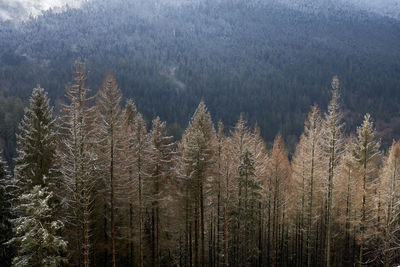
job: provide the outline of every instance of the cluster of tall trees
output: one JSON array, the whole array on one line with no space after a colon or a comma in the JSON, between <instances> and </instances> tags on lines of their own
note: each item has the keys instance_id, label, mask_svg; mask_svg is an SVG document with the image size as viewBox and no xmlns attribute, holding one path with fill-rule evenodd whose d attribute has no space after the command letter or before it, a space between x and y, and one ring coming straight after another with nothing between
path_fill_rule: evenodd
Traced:
<instances>
[{"instance_id":1,"label":"cluster of tall trees","mask_svg":"<svg viewBox=\"0 0 400 267\"><path fill-rule=\"evenodd\" d=\"M149 126L130 99L122 106L122 95L114 75L107 74L101 87L94 96L85 85L86 76L83 62L78 59L75 64L74 82L66 89L66 102L58 116L54 115L46 92L39 85L33 90L29 105L19 126L18 147L13 177L8 171L5 162L0 161L0 237L1 241L0 262L15 266L246 266L339 266L360 265L390 266L400 261L398 247L400 240L400 196L397 189L400 169L400 142L394 142L386 155L381 150L370 115L366 115L355 136L345 136L342 120L339 79L335 76L332 81L332 98L324 115L316 105L311 108L293 158L289 159L282 136L278 134L271 148L266 147L257 125L251 129L242 115L232 130L225 130L221 121L215 126L203 100L197 107L180 141L173 142L166 132L166 124L156 117Z\"/></svg>"}]
</instances>

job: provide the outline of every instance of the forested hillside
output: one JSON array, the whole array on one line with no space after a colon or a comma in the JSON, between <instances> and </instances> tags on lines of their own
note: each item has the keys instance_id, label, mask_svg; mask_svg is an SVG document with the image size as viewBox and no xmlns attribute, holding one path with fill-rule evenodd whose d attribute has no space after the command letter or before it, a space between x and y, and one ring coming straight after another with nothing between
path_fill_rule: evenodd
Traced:
<instances>
[{"instance_id":1,"label":"forested hillside","mask_svg":"<svg viewBox=\"0 0 400 267\"><path fill-rule=\"evenodd\" d=\"M329 101L329 80L335 73L341 77L343 105L347 131L354 130L365 112L370 112L376 119L378 133L387 148L400 132L399 102L400 38L400 23L396 19L357 9L342 8L331 1L325 1L310 11L310 1L297 1L298 5L288 5L281 1L236 1L231 0L213 1L155 1L94 0L83 3L81 8L58 12L46 11L44 15L21 22L0 21L0 91L8 102L18 101L15 105L9 104L21 114L20 102L25 103L33 87L38 84L46 88L53 102L58 107L66 101L64 95L74 61L78 56L83 57L89 69L87 85L97 91L104 75L109 71L115 72L125 97L133 98L148 123L156 114L167 121L169 133L179 139L191 114L200 100L204 99L217 120L232 126L242 112L252 126L257 123L265 140L270 143L278 132L282 133L292 153L300 134L309 106L316 102L324 108ZM15 156L13 134L8 135L11 116L14 129L20 117L7 109L0 112L1 142L6 144L5 151L8 163Z\"/></svg>"},{"instance_id":2,"label":"forested hillside","mask_svg":"<svg viewBox=\"0 0 400 267\"><path fill-rule=\"evenodd\" d=\"M123 95L115 77L111 72L106 75L98 91L90 92L86 85L87 73L79 58L75 63L73 80L66 90L66 100L60 109L53 110L46 91L38 85L33 89L23 118L19 125L18 146L13 177L4 161L0 159L0 262L7 266L261 266L393 266L400 261L400 252L398 248L400 212L399 176L400 172L400 142L393 142L389 150L384 152L376 132L374 121L370 114L365 114L356 131L346 134L345 129L340 80L336 75L331 79L328 104L323 113L317 105L311 106L293 156L290 161L283 136L277 134L271 147L266 145L257 126L251 127L242 115L232 128L214 120L217 115L210 113L204 101L200 101L179 140L174 141L167 133L167 124L157 116L148 124L132 99L123 101Z\"/></svg>"}]
</instances>

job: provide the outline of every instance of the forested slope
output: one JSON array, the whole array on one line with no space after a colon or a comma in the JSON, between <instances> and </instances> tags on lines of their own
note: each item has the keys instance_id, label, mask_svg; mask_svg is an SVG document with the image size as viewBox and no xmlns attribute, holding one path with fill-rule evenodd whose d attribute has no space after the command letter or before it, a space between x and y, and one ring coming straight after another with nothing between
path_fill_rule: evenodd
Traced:
<instances>
[{"instance_id":1,"label":"forested slope","mask_svg":"<svg viewBox=\"0 0 400 267\"><path fill-rule=\"evenodd\" d=\"M116 74L125 97L133 97L146 119L150 120L157 114L169 123L169 131L178 138L197 104L203 97L216 120L221 120L228 125L232 125L242 111L252 125L257 122L265 139L270 143L277 132L281 132L292 149L299 135L309 106L314 103L327 106L329 82L332 75L338 74L341 79L347 127L353 130L362 118L362 114L369 110L376 119L378 130L387 146L400 132L399 100L400 40L400 24L398 20L354 9L347 9L329 5L309 12L272 1L191 1L175 4L170 1L152 1L94 0L83 4L82 9L70 9L60 13L49 11L43 15L17 24L7 21L0 22L0 91L6 96L18 96L25 100L34 86L39 83L49 91L49 95L57 105L64 101L65 84L69 82L73 61L79 56L85 60L89 73L88 85L94 89L98 88L103 77L110 70ZM9 161L12 153L7 151Z\"/></svg>"}]
</instances>

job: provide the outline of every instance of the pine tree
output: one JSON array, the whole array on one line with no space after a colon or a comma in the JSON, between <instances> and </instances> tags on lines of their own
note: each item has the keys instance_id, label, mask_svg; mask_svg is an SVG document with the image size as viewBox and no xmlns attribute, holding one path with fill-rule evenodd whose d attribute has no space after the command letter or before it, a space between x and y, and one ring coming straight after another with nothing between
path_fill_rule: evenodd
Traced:
<instances>
[{"instance_id":1,"label":"pine tree","mask_svg":"<svg viewBox=\"0 0 400 267\"><path fill-rule=\"evenodd\" d=\"M12 238L9 242L18 244L18 250L17 255L12 262L12 266L59 266L68 262L65 256L67 248L67 242L63 240L60 234L64 227L63 221L53 219L52 215L54 212L50 205L54 194L40 185L35 185L29 192L21 194L18 198L18 204L14 208L22 215L17 218L12 220L14 230L16 237Z\"/></svg>"},{"instance_id":2,"label":"pine tree","mask_svg":"<svg viewBox=\"0 0 400 267\"><path fill-rule=\"evenodd\" d=\"M326 230L326 250L325 255L326 257L325 261L327 267L329 267L331 263L331 241L332 209L332 205L334 188L334 181L337 171L337 166L341 155L343 144L342 132L343 126L342 121L342 115L340 111L339 85L339 80L337 76L334 76L332 80L332 99L328 106L328 111L325 115L323 123L323 148L327 154L328 162L328 173L327 190Z\"/></svg>"},{"instance_id":3,"label":"pine tree","mask_svg":"<svg viewBox=\"0 0 400 267\"><path fill-rule=\"evenodd\" d=\"M45 91L39 85L33 89L29 104L29 108L26 108L24 117L19 126L19 133L17 136L17 150L18 156L15 161L15 173L17 184L23 190L28 190L32 188L36 185L49 186L56 187L56 178L58 174L56 167L57 160L56 153L57 139L56 122L53 116L53 110L49 104L49 100Z\"/></svg>"},{"instance_id":4,"label":"pine tree","mask_svg":"<svg viewBox=\"0 0 400 267\"><path fill-rule=\"evenodd\" d=\"M194 239L194 266L203 266L206 264L205 253L205 227L206 205L206 200L205 191L209 181L209 178L214 170L214 163L216 140L216 133L209 113L203 101L201 101L195 112L183 137L183 148L184 168L190 182L189 187L190 196L191 201L190 205L193 209L194 229L195 238Z\"/></svg>"},{"instance_id":5,"label":"pine tree","mask_svg":"<svg viewBox=\"0 0 400 267\"><path fill-rule=\"evenodd\" d=\"M84 66L79 57L75 64L75 83L67 88L66 97L71 102L67 105L64 105L61 120L61 132L58 152L59 156L63 163L60 168L63 182L62 186L63 192L61 193L66 201L67 207L67 218L66 222L70 227L66 228L71 231L69 235L70 239L70 253L74 254L72 262L80 266L82 259L85 267L89 266L90 246L90 222L92 214L93 191L95 183L96 153L95 155L93 140L94 134L93 129L93 125L95 117L94 108L90 105L92 100L88 95L90 91L85 85L86 78ZM74 249L71 245L75 245Z\"/></svg>"},{"instance_id":6,"label":"pine tree","mask_svg":"<svg viewBox=\"0 0 400 267\"><path fill-rule=\"evenodd\" d=\"M318 190L321 182L321 164L324 163L319 160L321 155L321 146L322 132L321 134L322 121L318 107L313 105L304 126L304 131L297 146L293 160L292 159L293 173L294 177L298 184L300 199L300 229L301 232L299 254L300 258L297 260L303 265L303 259L301 255L303 254L303 232L306 233L305 239L306 257L307 266L313 266L313 242L314 238L313 233L315 232L314 225L313 226L315 218L321 215L315 213L320 202L321 198Z\"/></svg>"},{"instance_id":7,"label":"pine tree","mask_svg":"<svg viewBox=\"0 0 400 267\"><path fill-rule=\"evenodd\" d=\"M242 156L245 151L250 149L251 141L251 133L247 126L247 122L241 113L238 121L233 129L230 134L230 138L232 153L231 157L232 163L234 167L233 177L238 177L239 175L237 167L240 165ZM234 219L235 221L232 230L233 230L232 237L233 257L232 261L240 265L244 264L243 253L243 235L241 231L242 223L238 215L240 211L242 204L241 202L242 198L242 192L241 188L238 183L239 179L235 179L236 184L234 185L232 195L232 200L234 200L234 206L232 211L237 215Z\"/></svg>"},{"instance_id":8,"label":"pine tree","mask_svg":"<svg viewBox=\"0 0 400 267\"><path fill-rule=\"evenodd\" d=\"M275 246L271 248L273 264L277 266L280 265L284 265L285 261L283 251L286 240L285 239L287 223L286 223L288 195L284 192L289 192L291 181L291 170L289 161L285 149L285 145L282 137L279 133L275 138L268 164L268 176L270 180L270 184L269 186L271 194L271 215L270 217L272 221L271 228L272 230L271 243Z\"/></svg>"},{"instance_id":9,"label":"pine tree","mask_svg":"<svg viewBox=\"0 0 400 267\"><path fill-rule=\"evenodd\" d=\"M151 237L151 250L152 266L160 266L162 258L161 251L162 246L161 241L162 230L164 227L163 223L165 219L165 209L168 209L163 204L163 200L168 194L166 191L171 175L170 167L173 154L173 143L171 143L172 137L166 135L166 122L161 122L159 117L158 117L152 121L152 128L149 135L150 142L148 150L148 180L146 184L147 192L146 201L151 211L150 225Z\"/></svg>"},{"instance_id":10,"label":"pine tree","mask_svg":"<svg viewBox=\"0 0 400 267\"><path fill-rule=\"evenodd\" d=\"M6 266L10 266L13 254L13 250L5 243L12 238L12 228L11 224L12 214L12 208L11 204L13 199L12 190L11 176L10 176L6 162L2 158L2 151L0 151L0 261Z\"/></svg>"},{"instance_id":11,"label":"pine tree","mask_svg":"<svg viewBox=\"0 0 400 267\"><path fill-rule=\"evenodd\" d=\"M357 228L359 227L361 214L362 191L360 189L362 186L362 181L359 179L360 175L358 165L353 155L354 145L355 145L354 138L347 138L344 146L344 150L340 164L338 168L340 171L338 175L336 183L337 190L337 196L335 199L335 208L337 211L335 214L336 220L344 229L344 235L340 235L339 240L341 239L343 243L338 245L342 251L342 259L343 265L348 265L354 263L356 259L359 255L356 252L358 248L356 241L358 234Z\"/></svg>"},{"instance_id":12,"label":"pine tree","mask_svg":"<svg viewBox=\"0 0 400 267\"><path fill-rule=\"evenodd\" d=\"M400 235L397 233L400 225L398 218L399 218L398 205L400 198L400 194L398 193L400 172L400 142L398 141L393 143L386 158L385 158L383 167L380 176L381 181L379 190L383 197L383 205L386 210L381 231L383 245L382 250L384 267L395 265L396 255L392 248L397 246Z\"/></svg>"},{"instance_id":13,"label":"pine tree","mask_svg":"<svg viewBox=\"0 0 400 267\"><path fill-rule=\"evenodd\" d=\"M98 93L97 103L98 119L99 160L101 162L106 193L104 200L104 209L105 220L107 220L107 209L110 213L110 228L106 229L107 221L105 221L104 230L106 232L110 231L111 262L113 267L116 266L116 215L117 206L116 199L119 192L116 191L116 186L122 179L123 170L122 165L122 130L121 109L120 104L122 96L114 75L107 74L102 86ZM107 252L105 252L105 261L107 261Z\"/></svg>"},{"instance_id":14,"label":"pine tree","mask_svg":"<svg viewBox=\"0 0 400 267\"><path fill-rule=\"evenodd\" d=\"M242 193L239 200L240 205L238 208L238 218L241 222L242 226L238 234L242 236L241 240L243 240L243 245L241 253L243 253L243 265L248 266L260 252L258 250L258 245L256 237L259 204L261 199L261 187L255 175L255 170L253 156L246 148L241 157L241 162L238 168L238 180L239 189Z\"/></svg>"},{"instance_id":15,"label":"pine tree","mask_svg":"<svg viewBox=\"0 0 400 267\"><path fill-rule=\"evenodd\" d=\"M124 151L125 167L125 181L127 189L126 195L128 204L129 221L128 223L129 235L128 239L129 243L129 266L134 266L134 208L136 201L136 195L137 187L136 174L137 160L138 156L137 151L138 146L137 145L135 136L136 134L136 117L138 114L136 107L132 100L127 100L123 114L123 129L125 133Z\"/></svg>"},{"instance_id":16,"label":"pine tree","mask_svg":"<svg viewBox=\"0 0 400 267\"><path fill-rule=\"evenodd\" d=\"M371 228L374 207L374 195L375 185L377 178L377 165L380 158L380 142L376 140L376 132L373 123L369 114L365 114L363 124L357 128L357 132L358 136L356 142L353 152L354 157L360 169L360 177L362 188L361 218L360 221L360 243L359 266L363 265L367 259L365 257L365 251L367 248L367 242L369 239L369 233L366 231Z\"/></svg>"},{"instance_id":17,"label":"pine tree","mask_svg":"<svg viewBox=\"0 0 400 267\"><path fill-rule=\"evenodd\" d=\"M135 170L135 178L137 185L137 189L136 194L138 202L139 228L139 254L140 266L143 267L145 263L144 262L144 193L143 186L147 175L146 170L147 166L146 164L148 159L146 153L146 149L148 145L148 141L146 128L146 124L141 114L137 114L135 118L134 125L134 136L133 134L134 150L135 156L133 161Z\"/></svg>"},{"instance_id":18,"label":"pine tree","mask_svg":"<svg viewBox=\"0 0 400 267\"><path fill-rule=\"evenodd\" d=\"M236 204L237 166L235 163L235 156L231 138L224 136L222 123L219 122L217 138L217 162L219 177L218 184L220 187L221 194L220 198L222 227L223 228L222 233L221 241L223 249L221 249L222 258L221 265L229 266L230 258L229 254L230 252L230 244L234 244L235 236L231 233L230 229L236 229L236 218L230 215L236 209Z\"/></svg>"},{"instance_id":19,"label":"pine tree","mask_svg":"<svg viewBox=\"0 0 400 267\"><path fill-rule=\"evenodd\" d=\"M19 127L20 133L18 137L18 156L16 160L15 175L15 183L18 187L15 191L17 200L12 204L16 217L13 221L14 231L17 236L11 239L8 243L19 244L17 256L13 260L13 264L19 266L29 266L33 265L46 266L54 266L65 261L63 254L66 244L59 235L63 227L63 223L55 218L59 200L53 193L59 185L59 176L56 149L57 136L56 126L47 96L43 88L38 87L33 89L29 108L25 109L25 115Z\"/></svg>"}]
</instances>

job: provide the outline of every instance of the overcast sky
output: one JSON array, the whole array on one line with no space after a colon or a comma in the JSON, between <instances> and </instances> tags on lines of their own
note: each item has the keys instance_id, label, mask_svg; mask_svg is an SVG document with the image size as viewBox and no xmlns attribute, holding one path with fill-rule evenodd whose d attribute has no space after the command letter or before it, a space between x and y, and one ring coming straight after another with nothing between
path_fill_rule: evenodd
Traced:
<instances>
[{"instance_id":1,"label":"overcast sky","mask_svg":"<svg viewBox=\"0 0 400 267\"><path fill-rule=\"evenodd\" d=\"M0 18L7 19L11 19L26 18L31 14L34 16L40 15L42 11L52 8L65 6L68 2L69 7L79 7L83 0L0 0Z\"/></svg>"},{"instance_id":2,"label":"overcast sky","mask_svg":"<svg viewBox=\"0 0 400 267\"><path fill-rule=\"evenodd\" d=\"M87 0L0 0L0 18L5 19L26 19L31 14L34 16L40 15L42 11L52 8L61 7L67 4L71 7L79 7L82 2ZM326 1L332 1L337 3L344 2L351 3L358 7L358 8L365 9L383 14L390 15L396 17L400 17L400 0L341 0L337 1L333 0L325 0ZM318 1L320 4L322 0L277 0L279 1L289 3L287 4L293 3ZM178 1L190 2L190 0L173 0ZM172 0L163 0L167 2ZM194 1L198 0L191 0Z\"/></svg>"}]
</instances>

